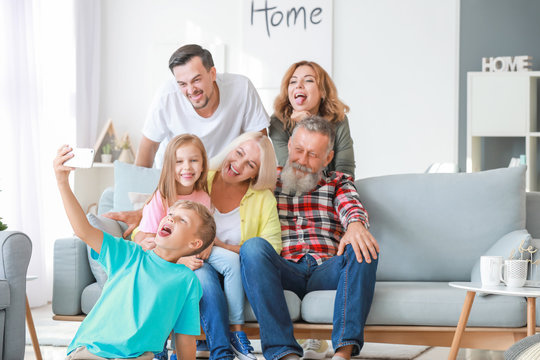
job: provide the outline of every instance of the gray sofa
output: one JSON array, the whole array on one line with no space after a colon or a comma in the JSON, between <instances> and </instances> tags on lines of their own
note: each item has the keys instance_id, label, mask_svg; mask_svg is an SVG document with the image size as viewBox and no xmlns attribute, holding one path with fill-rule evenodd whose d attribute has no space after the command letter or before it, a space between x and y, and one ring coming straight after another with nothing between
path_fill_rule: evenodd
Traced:
<instances>
[{"instance_id":1,"label":"gray sofa","mask_svg":"<svg viewBox=\"0 0 540 360\"><path fill-rule=\"evenodd\" d=\"M381 250L374 298L365 333L366 341L449 346L464 302L465 291L449 287L448 281L479 281L478 263L481 255L500 255L508 257L526 236L528 231L532 236L540 238L540 193L525 193L525 166L472 173L442 174L412 174L375 177L355 181L359 194L370 215L371 231L380 244ZM86 246L77 238L58 239L55 244L53 306L57 319L76 319L90 310L101 292L101 286L95 279L88 261ZM526 302L525 298L490 295L475 299L468 323L469 327L462 339L462 347L505 350L517 339L526 336ZM293 293L287 291L286 296L297 336L330 338L335 291L315 291L300 299ZM101 217L90 217L95 225L121 234L121 226ZM246 306L247 334L256 338L258 331L251 308ZM110 190L105 192L100 203L100 211L105 211L112 206L112 194Z\"/></svg>"},{"instance_id":2,"label":"gray sofa","mask_svg":"<svg viewBox=\"0 0 540 360\"><path fill-rule=\"evenodd\" d=\"M28 267L32 250L32 244L30 239L24 233L13 231L0 231L0 351L1 359L23 359L25 350L26 277Z\"/></svg>"}]
</instances>

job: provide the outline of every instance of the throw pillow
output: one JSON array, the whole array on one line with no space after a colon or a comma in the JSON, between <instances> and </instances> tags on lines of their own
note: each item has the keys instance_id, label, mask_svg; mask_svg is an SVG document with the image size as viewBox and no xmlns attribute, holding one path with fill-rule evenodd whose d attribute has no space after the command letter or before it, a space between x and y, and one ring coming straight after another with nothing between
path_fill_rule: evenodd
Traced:
<instances>
[{"instance_id":1,"label":"throw pillow","mask_svg":"<svg viewBox=\"0 0 540 360\"><path fill-rule=\"evenodd\" d=\"M153 192L157 186L160 175L160 170L158 169L141 167L122 162L116 161L114 163L114 175L115 179L114 190L114 204L113 211L124 211L133 210L132 204L129 198L128 192L148 193L148 194Z\"/></svg>"},{"instance_id":2,"label":"throw pillow","mask_svg":"<svg viewBox=\"0 0 540 360\"><path fill-rule=\"evenodd\" d=\"M488 256L501 256L505 259L524 259L528 260L531 256L529 252L523 250L528 248L532 251L536 250L532 245L532 239L530 234L524 229L522 230L516 230L505 235L492 245L483 255ZM481 282L480 269L480 258L478 258L471 272L471 282ZM523 252L519 252L521 248Z\"/></svg>"},{"instance_id":3,"label":"throw pillow","mask_svg":"<svg viewBox=\"0 0 540 360\"><path fill-rule=\"evenodd\" d=\"M137 210L142 208L145 205L146 201L153 195L150 193L144 193L130 192L129 191L128 196L132 205L133 210Z\"/></svg>"},{"instance_id":4,"label":"throw pillow","mask_svg":"<svg viewBox=\"0 0 540 360\"><path fill-rule=\"evenodd\" d=\"M92 214L88 214L87 217L91 225L113 236L118 237L122 237L123 232L121 227L119 223L114 220ZM91 253L92 249L87 245L88 254L88 258L91 270L99 286L102 288L108 277L105 271L99 262L95 260L91 257Z\"/></svg>"}]
</instances>

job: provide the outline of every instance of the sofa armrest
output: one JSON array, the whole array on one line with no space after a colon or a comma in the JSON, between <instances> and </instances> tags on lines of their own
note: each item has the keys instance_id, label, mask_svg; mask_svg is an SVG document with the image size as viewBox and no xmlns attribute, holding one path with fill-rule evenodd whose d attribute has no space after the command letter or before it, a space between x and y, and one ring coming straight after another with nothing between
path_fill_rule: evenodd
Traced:
<instances>
[{"instance_id":1,"label":"sofa armrest","mask_svg":"<svg viewBox=\"0 0 540 360\"><path fill-rule=\"evenodd\" d=\"M540 238L540 192L527 192L526 197L526 228L533 238Z\"/></svg>"},{"instance_id":2,"label":"sofa armrest","mask_svg":"<svg viewBox=\"0 0 540 360\"><path fill-rule=\"evenodd\" d=\"M54 248L53 292L52 305L53 313L57 315L77 315L82 314L81 305L81 296L84 288L95 281L95 279L91 272L88 260L86 244L76 236L71 238L59 239L55 241Z\"/></svg>"},{"instance_id":3,"label":"sofa armrest","mask_svg":"<svg viewBox=\"0 0 540 360\"><path fill-rule=\"evenodd\" d=\"M0 279L6 279L9 285L9 305L5 310L5 322L4 337L0 340L3 344L3 358L8 359L22 359L24 355L25 331L26 278L28 265L30 261L32 249L32 243L29 237L23 233L14 231L0 231Z\"/></svg>"}]
</instances>

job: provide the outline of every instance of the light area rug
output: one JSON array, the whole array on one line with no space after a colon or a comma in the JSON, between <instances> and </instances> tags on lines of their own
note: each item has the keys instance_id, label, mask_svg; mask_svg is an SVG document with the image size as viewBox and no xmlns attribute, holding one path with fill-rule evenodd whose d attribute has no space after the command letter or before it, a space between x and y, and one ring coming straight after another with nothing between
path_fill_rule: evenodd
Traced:
<instances>
[{"instance_id":1,"label":"light area rug","mask_svg":"<svg viewBox=\"0 0 540 360\"><path fill-rule=\"evenodd\" d=\"M56 346L67 347L73 338L81 322L56 321L52 319L53 314L50 303L44 306L31 309L38 339L41 346ZM366 343L357 359L373 359L406 360L413 359L429 348L425 346L401 345L372 343ZM252 343L256 353L261 353L260 340L253 340ZM26 344L30 346L31 342L29 333L27 328L26 335ZM330 349L327 356L331 358L332 350Z\"/></svg>"}]
</instances>

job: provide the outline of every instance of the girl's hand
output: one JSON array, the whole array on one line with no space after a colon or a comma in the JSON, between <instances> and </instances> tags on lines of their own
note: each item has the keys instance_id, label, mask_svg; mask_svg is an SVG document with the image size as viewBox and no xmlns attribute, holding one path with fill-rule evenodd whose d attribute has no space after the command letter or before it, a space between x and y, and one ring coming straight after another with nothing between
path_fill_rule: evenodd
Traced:
<instances>
[{"instance_id":1,"label":"girl's hand","mask_svg":"<svg viewBox=\"0 0 540 360\"><path fill-rule=\"evenodd\" d=\"M182 264L184 265L193 271L197 270L198 269L203 266L204 262L204 261L198 258L194 255L195 256L181 257L177 262L177 264Z\"/></svg>"},{"instance_id":2,"label":"girl's hand","mask_svg":"<svg viewBox=\"0 0 540 360\"><path fill-rule=\"evenodd\" d=\"M71 167L63 166L64 162L73 157L72 148L65 144L58 149L57 154L53 162L53 166L58 184L67 184L70 171L75 169Z\"/></svg>"},{"instance_id":3,"label":"girl's hand","mask_svg":"<svg viewBox=\"0 0 540 360\"><path fill-rule=\"evenodd\" d=\"M304 111L296 111L294 109L291 115L291 119L293 122L297 122L301 121L311 115L308 111L302 110Z\"/></svg>"},{"instance_id":4,"label":"girl's hand","mask_svg":"<svg viewBox=\"0 0 540 360\"><path fill-rule=\"evenodd\" d=\"M155 240L155 238L153 237L147 237L142 240L141 240L139 244L143 249L145 251L151 250L152 249L156 247Z\"/></svg>"},{"instance_id":5,"label":"girl's hand","mask_svg":"<svg viewBox=\"0 0 540 360\"><path fill-rule=\"evenodd\" d=\"M214 243L212 243L204 250L195 256L198 258L202 260L207 260L209 257L211 253Z\"/></svg>"}]
</instances>

